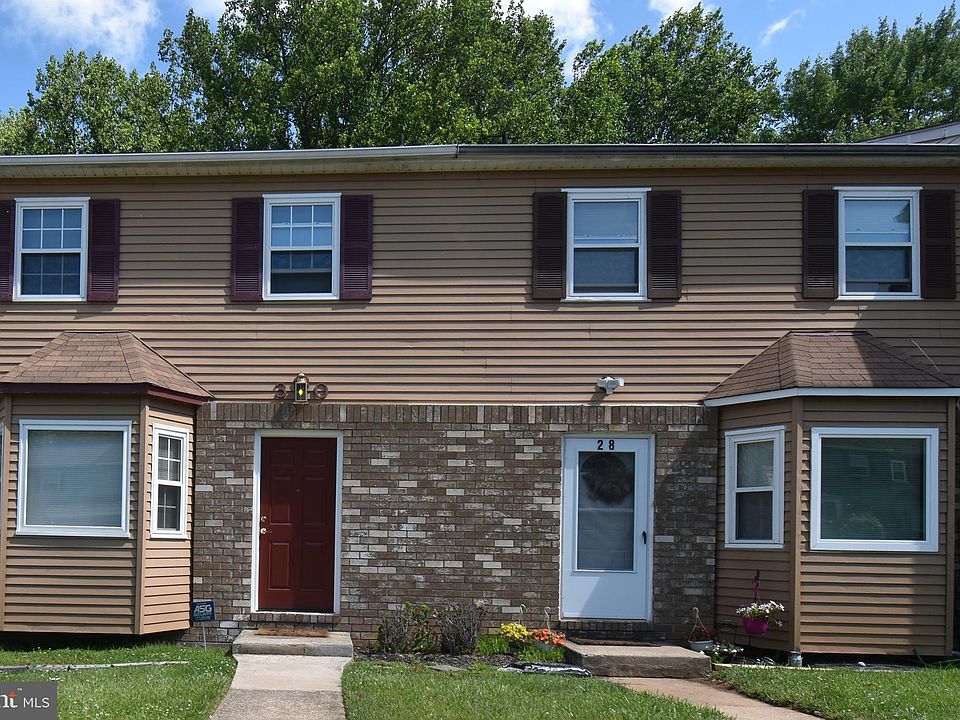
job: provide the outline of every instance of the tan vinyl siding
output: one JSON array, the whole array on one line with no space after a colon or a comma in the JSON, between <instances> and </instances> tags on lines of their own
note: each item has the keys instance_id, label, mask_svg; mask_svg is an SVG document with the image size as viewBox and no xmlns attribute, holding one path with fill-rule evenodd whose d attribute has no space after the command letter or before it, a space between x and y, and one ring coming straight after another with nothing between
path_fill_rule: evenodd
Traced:
<instances>
[{"instance_id":1,"label":"tan vinyl siding","mask_svg":"<svg viewBox=\"0 0 960 720\"><path fill-rule=\"evenodd\" d=\"M792 590L790 555L794 534L792 519L793 475L793 461L790 400L721 407L719 425L720 429L718 467L718 520L716 582L716 609L718 622L734 622L738 629L738 639L743 642L745 638L736 609L753 601L753 584L756 573L760 572L760 600L772 599L784 603L788 610L783 628L772 627L765 635L750 641L753 646L785 650L788 644L789 619L795 611L791 604ZM782 425L785 431L784 454L784 549L750 549L725 546L725 444L724 433L728 431Z\"/></svg>"},{"instance_id":2,"label":"tan vinyl siding","mask_svg":"<svg viewBox=\"0 0 960 720\"><path fill-rule=\"evenodd\" d=\"M577 403L591 400L597 377L609 374L627 379L615 400L627 403L693 402L788 329L863 329L920 358L915 339L945 373L960 373L960 319L955 302L813 302L800 299L801 191L807 187L895 182L933 187L956 187L956 175L940 171L786 171L717 169L635 172L412 173L408 175L118 180L3 181L0 197L77 194L121 198L120 300L115 306L13 303L0 306L0 372L12 367L63 329L129 329L222 399L269 399L274 383L291 380L300 370L329 385L331 399L349 402L488 402ZM683 191L683 296L679 302L626 303L557 303L529 301L533 191L592 185L678 188ZM372 302L270 302L231 305L227 300L230 259L230 197L316 190L374 194L374 294Z\"/></svg>"},{"instance_id":3,"label":"tan vinyl siding","mask_svg":"<svg viewBox=\"0 0 960 720\"><path fill-rule=\"evenodd\" d=\"M152 400L147 410L148 440L146 451L149 479L144 486L146 497L143 531L144 552L142 576L140 580L141 604L140 633L150 633L189 628L190 574L190 529L192 525L192 486L194 455L194 413L192 408ZM155 424L180 428L190 433L186 450L187 472L187 488L185 494L187 505L187 539L152 538L150 531L153 508L153 434Z\"/></svg>"},{"instance_id":4,"label":"tan vinyl siding","mask_svg":"<svg viewBox=\"0 0 960 720\"><path fill-rule=\"evenodd\" d=\"M801 649L808 652L861 653L948 655L952 647L947 631L949 624L945 602L951 575L947 564L953 560L947 541L948 442L947 405L943 399L808 399L804 399L803 482L801 513L804 540L800 555ZM882 427L937 427L940 434L939 471L939 550L935 553L831 551L809 550L810 524L810 429L821 426Z\"/></svg>"},{"instance_id":5,"label":"tan vinyl siding","mask_svg":"<svg viewBox=\"0 0 960 720\"><path fill-rule=\"evenodd\" d=\"M139 465L139 403L136 399L108 397L88 398L53 398L46 396L16 396L13 405L9 458L4 474L6 493L6 552L3 631L115 633L128 634L133 631L135 598L136 557L134 539L139 527L137 508ZM132 420L131 461L130 538L45 537L16 535L16 506L19 447L19 423L21 419Z\"/></svg>"}]
</instances>

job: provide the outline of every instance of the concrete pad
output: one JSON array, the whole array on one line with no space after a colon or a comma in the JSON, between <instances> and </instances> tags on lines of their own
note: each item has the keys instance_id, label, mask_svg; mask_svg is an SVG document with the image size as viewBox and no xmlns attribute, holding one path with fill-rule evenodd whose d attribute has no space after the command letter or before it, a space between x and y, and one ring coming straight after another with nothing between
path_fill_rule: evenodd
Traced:
<instances>
[{"instance_id":1,"label":"concrete pad","mask_svg":"<svg viewBox=\"0 0 960 720\"><path fill-rule=\"evenodd\" d=\"M351 658L332 657L278 656L262 655L241 655L236 657L238 665L231 689L246 690L266 690L320 692L339 692L341 675L344 666L349 662Z\"/></svg>"},{"instance_id":2,"label":"concrete pad","mask_svg":"<svg viewBox=\"0 0 960 720\"><path fill-rule=\"evenodd\" d=\"M305 692L283 691L243 690L231 690L210 720L344 720L345 716L340 692Z\"/></svg>"},{"instance_id":3,"label":"concrete pad","mask_svg":"<svg viewBox=\"0 0 960 720\"><path fill-rule=\"evenodd\" d=\"M599 676L612 677L698 678L706 676L712 667L709 658L703 654L682 647L669 645L655 646L595 645L582 645L568 640L565 644L566 656L569 662L580 666Z\"/></svg>"},{"instance_id":4,"label":"concrete pad","mask_svg":"<svg viewBox=\"0 0 960 720\"><path fill-rule=\"evenodd\" d=\"M243 654L276 655L293 655L325 657L353 657L353 644L348 632L331 632L325 637L278 636L262 635L252 630L244 630L233 642L232 651L235 656Z\"/></svg>"},{"instance_id":5,"label":"concrete pad","mask_svg":"<svg viewBox=\"0 0 960 720\"><path fill-rule=\"evenodd\" d=\"M769 705L760 701L742 696L735 692L721 688L705 680L697 680L636 677L610 677L609 681L619 684L633 690L655 694L685 701L692 704L716 709L738 720L811 720L814 716L788 709Z\"/></svg>"}]
</instances>

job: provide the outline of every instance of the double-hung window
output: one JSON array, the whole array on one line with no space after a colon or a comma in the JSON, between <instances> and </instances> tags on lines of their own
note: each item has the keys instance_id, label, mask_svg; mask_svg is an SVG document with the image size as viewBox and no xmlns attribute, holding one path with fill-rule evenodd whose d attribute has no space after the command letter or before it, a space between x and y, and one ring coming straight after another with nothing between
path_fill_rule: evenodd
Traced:
<instances>
[{"instance_id":1,"label":"double-hung window","mask_svg":"<svg viewBox=\"0 0 960 720\"><path fill-rule=\"evenodd\" d=\"M322 194L264 195L264 299L336 299L339 295L339 232L340 194Z\"/></svg>"},{"instance_id":2,"label":"double-hung window","mask_svg":"<svg viewBox=\"0 0 960 720\"><path fill-rule=\"evenodd\" d=\"M920 298L919 188L837 188L839 192L839 263L840 297L853 299Z\"/></svg>"},{"instance_id":3,"label":"double-hung window","mask_svg":"<svg viewBox=\"0 0 960 720\"><path fill-rule=\"evenodd\" d=\"M186 538L186 501L188 454L188 434L184 429L155 425L153 439L153 480L152 535L163 537Z\"/></svg>"},{"instance_id":4,"label":"double-hung window","mask_svg":"<svg viewBox=\"0 0 960 720\"><path fill-rule=\"evenodd\" d=\"M821 427L812 429L811 496L811 546L813 550L922 551L935 552L938 548L937 494L938 490L938 430L934 428L867 428Z\"/></svg>"},{"instance_id":5,"label":"double-hung window","mask_svg":"<svg viewBox=\"0 0 960 720\"><path fill-rule=\"evenodd\" d=\"M124 537L128 536L131 425L130 421L85 421L21 420L19 426L19 449L17 534L109 537Z\"/></svg>"},{"instance_id":6,"label":"double-hung window","mask_svg":"<svg viewBox=\"0 0 960 720\"><path fill-rule=\"evenodd\" d=\"M566 298L572 300L643 300L646 295L646 228L645 217L647 188L620 189L567 189L567 279Z\"/></svg>"},{"instance_id":7,"label":"double-hung window","mask_svg":"<svg viewBox=\"0 0 960 720\"><path fill-rule=\"evenodd\" d=\"M86 293L88 198L30 198L16 200L16 229L15 300L84 300Z\"/></svg>"},{"instance_id":8,"label":"double-hung window","mask_svg":"<svg viewBox=\"0 0 960 720\"><path fill-rule=\"evenodd\" d=\"M784 482L784 429L780 426L732 431L725 433L725 523L726 545L757 548L778 548L783 546Z\"/></svg>"}]
</instances>

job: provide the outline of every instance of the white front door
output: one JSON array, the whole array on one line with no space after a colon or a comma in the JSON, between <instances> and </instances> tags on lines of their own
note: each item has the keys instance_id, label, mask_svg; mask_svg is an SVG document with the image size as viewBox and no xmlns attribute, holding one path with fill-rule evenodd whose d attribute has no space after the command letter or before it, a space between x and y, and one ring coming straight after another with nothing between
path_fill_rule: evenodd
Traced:
<instances>
[{"instance_id":1,"label":"white front door","mask_svg":"<svg viewBox=\"0 0 960 720\"><path fill-rule=\"evenodd\" d=\"M653 530L649 526L651 507L652 439L611 435L590 437L567 437L564 443L563 509L561 547L561 614L563 618L645 620L650 618L651 595L649 582Z\"/></svg>"}]
</instances>

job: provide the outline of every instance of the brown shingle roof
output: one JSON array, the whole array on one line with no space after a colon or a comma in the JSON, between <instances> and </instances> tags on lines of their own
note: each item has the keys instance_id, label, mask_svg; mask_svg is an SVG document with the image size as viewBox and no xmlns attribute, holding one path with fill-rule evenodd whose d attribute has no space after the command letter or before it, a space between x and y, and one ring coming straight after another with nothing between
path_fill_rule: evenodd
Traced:
<instances>
[{"instance_id":1,"label":"brown shingle roof","mask_svg":"<svg viewBox=\"0 0 960 720\"><path fill-rule=\"evenodd\" d=\"M25 392L43 386L60 385L83 391L85 386L111 386L112 391L120 391L127 387L133 392L144 392L153 389L203 401L212 397L207 391L130 332L70 332L62 333L0 378L0 392Z\"/></svg>"},{"instance_id":2,"label":"brown shingle roof","mask_svg":"<svg viewBox=\"0 0 960 720\"><path fill-rule=\"evenodd\" d=\"M884 342L864 331L790 331L735 372L703 397L708 400L798 388L954 388L956 384L933 367L903 356Z\"/></svg>"}]
</instances>

